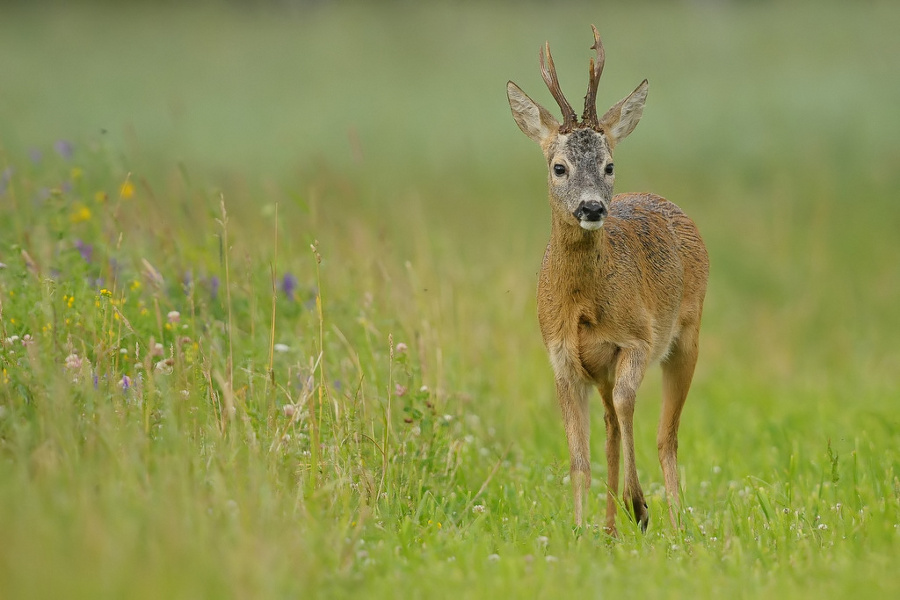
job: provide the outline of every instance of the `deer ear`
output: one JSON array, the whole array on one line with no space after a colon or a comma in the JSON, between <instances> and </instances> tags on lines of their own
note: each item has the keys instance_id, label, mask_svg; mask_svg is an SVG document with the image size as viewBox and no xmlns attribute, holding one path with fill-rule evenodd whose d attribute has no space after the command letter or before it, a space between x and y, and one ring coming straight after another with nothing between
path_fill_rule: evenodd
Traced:
<instances>
[{"instance_id":1,"label":"deer ear","mask_svg":"<svg viewBox=\"0 0 900 600\"><path fill-rule=\"evenodd\" d=\"M600 120L600 125L606 133L611 148L630 134L634 129L641 118L648 91L648 81L645 79L632 93L609 109Z\"/></svg>"},{"instance_id":2,"label":"deer ear","mask_svg":"<svg viewBox=\"0 0 900 600\"><path fill-rule=\"evenodd\" d=\"M514 83L509 81L507 87L507 93L510 106L513 116L521 131L534 141L543 147L549 138L558 134L559 123L549 111L531 99Z\"/></svg>"}]
</instances>

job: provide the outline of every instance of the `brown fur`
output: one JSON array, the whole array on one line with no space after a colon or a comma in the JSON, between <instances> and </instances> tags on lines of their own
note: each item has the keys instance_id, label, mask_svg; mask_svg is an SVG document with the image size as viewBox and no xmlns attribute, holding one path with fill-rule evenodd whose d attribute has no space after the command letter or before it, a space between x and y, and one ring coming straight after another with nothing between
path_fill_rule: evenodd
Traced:
<instances>
[{"instance_id":1,"label":"brown fur","mask_svg":"<svg viewBox=\"0 0 900 600\"><path fill-rule=\"evenodd\" d=\"M602 132L585 127L563 134L554 118L511 83L507 87L513 113L520 128L543 148L549 169L551 233L541 268L538 289L538 313L541 332L554 369L557 393L569 445L576 523L582 525L582 498L591 485L588 389L593 385L599 389L605 410L607 463L608 467L606 529L614 535L621 449L625 469L623 500L644 529L649 517L634 459L633 416L637 390L650 363L661 362L663 373L663 402L657 440L673 527L676 523L679 494L677 466L677 434L681 413L697 361L699 329L708 275L708 257L697 227L676 205L652 194L623 194L612 197L611 153L616 144L633 130L641 114L647 88L646 80L629 96L614 106L601 120ZM581 222L574 212L587 201L602 204L608 215L598 224ZM566 175L555 174L554 165L565 165Z\"/></svg>"}]
</instances>

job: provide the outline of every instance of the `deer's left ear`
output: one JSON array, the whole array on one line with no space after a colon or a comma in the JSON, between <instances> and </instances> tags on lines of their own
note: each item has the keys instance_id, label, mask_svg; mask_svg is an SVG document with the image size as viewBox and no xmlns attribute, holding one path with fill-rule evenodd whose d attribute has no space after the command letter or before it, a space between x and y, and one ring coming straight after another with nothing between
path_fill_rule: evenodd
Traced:
<instances>
[{"instance_id":1,"label":"deer's left ear","mask_svg":"<svg viewBox=\"0 0 900 600\"><path fill-rule=\"evenodd\" d=\"M557 135L559 128L559 123L549 111L531 99L514 83L509 81L507 87L508 99L513 116L519 127L528 137L543 147L548 143L549 137Z\"/></svg>"},{"instance_id":2,"label":"deer's left ear","mask_svg":"<svg viewBox=\"0 0 900 600\"><path fill-rule=\"evenodd\" d=\"M630 134L634 129L641 118L648 91L648 81L645 79L632 93L609 109L600 120L600 125L606 133L611 148Z\"/></svg>"}]
</instances>

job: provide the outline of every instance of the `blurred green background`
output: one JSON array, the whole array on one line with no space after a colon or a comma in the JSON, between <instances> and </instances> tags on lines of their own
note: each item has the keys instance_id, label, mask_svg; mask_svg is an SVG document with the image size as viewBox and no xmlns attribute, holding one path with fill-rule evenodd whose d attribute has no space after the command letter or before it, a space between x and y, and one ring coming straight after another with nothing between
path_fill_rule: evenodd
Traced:
<instances>
[{"instance_id":1,"label":"blurred green background","mask_svg":"<svg viewBox=\"0 0 900 600\"><path fill-rule=\"evenodd\" d=\"M651 88L641 124L616 151L617 191L655 191L680 205L698 224L710 250L711 270L698 369L682 423L681 458L687 498L714 515L734 500L728 481L782 483L810 496L830 468L830 446L842 459L845 486L852 460L854 488L840 489L885 518L849 531L859 539L818 561L814 545L804 575L787 576L794 558L762 550L754 563L756 582L793 583L793 592L829 590L817 574L840 572L847 592L872 579L895 550L900 434L897 409L900 392L900 115L900 6L893 2L822 2L348 3L321 2L78 3L6 3L0 6L0 171L10 166L26 183L40 179L29 153L35 149L51 162L58 139L74 143L77 158L111 155L110 179L131 173L139 192L117 226L126 234L125 250L170 274L219 260L215 221L221 192L233 214L235 255L246 261L248 295L265 297L274 205L280 208L277 271L292 270L309 287L315 280L307 246L318 238L329 323L351 332L363 312L397 339L416 340L424 381L448 392L446 410L473 413L514 448L518 462L566 463L566 445L535 317L534 287L549 228L544 169L539 151L514 125L504 93L507 79L556 112L538 71L538 47L549 39L566 95L578 107L585 88L592 22L601 32L608 57L597 100L601 112L649 78ZM654 440L660 381L654 369L641 389L636 425L642 482L659 481ZM41 224L24 220L4 230L0 260L11 264L22 240L40 239ZM313 347L308 322L291 316L281 338ZM566 486L547 483L554 510L568 511ZM594 462L603 463L599 402L595 412ZM347 343L359 350L362 333ZM626 547L617 564L630 564Z\"/></svg>"}]
</instances>

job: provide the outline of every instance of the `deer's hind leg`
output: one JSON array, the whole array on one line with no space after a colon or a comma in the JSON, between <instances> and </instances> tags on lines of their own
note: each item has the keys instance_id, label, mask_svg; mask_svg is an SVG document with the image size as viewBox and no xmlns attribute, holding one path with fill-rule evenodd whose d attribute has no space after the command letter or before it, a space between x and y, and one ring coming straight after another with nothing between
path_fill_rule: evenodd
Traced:
<instances>
[{"instance_id":1,"label":"deer's hind leg","mask_svg":"<svg viewBox=\"0 0 900 600\"><path fill-rule=\"evenodd\" d=\"M635 459L633 421L637 390L643 378L647 364L647 353L645 348L630 348L621 350L616 367L615 383L613 389L613 403L621 434L624 475L624 487L623 498L627 507L632 508L634 517L643 531L646 531L649 521L649 513L638 477Z\"/></svg>"},{"instance_id":2,"label":"deer's hind leg","mask_svg":"<svg viewBox=\"0 0 900 600\"><path fill-rule=\"evenodd\" d=\"M682 410L690 387L698 355L698 326L684 330L670 353L662 363L663 400L657 436L658 454L664 477L670 519L673 527L678 527L678 516L680 505L680 493L677 464L678 432Z\"/></svg>"}]
</instances>

